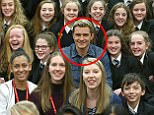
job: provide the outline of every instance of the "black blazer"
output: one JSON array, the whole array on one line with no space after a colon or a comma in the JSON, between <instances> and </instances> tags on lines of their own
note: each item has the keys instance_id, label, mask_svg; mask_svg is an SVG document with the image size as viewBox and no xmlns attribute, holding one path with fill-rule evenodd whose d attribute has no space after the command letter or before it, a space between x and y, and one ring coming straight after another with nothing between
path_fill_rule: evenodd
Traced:
<instances>
[{"instance_id":1,"label":"black blazer","mask_svg":"<svg viewBox=\"0 0 154 115\"><path fill-rule=\"evenodd\" d=\"M154 20L148 20L150 21L144 20L143 22L140 30L147 32L149 36L152 41L152 48L153 46L152 51L154 51Z\"/></svg>"},{"instance_id":2,"label":"black blazer","mask_svg":"<svg viewBox=\"0 0 154 115\"><path fill-rule=\"evenodd\" d=\"M32 81L33 83L38 84L38 83L40 80L43 72L44 66L40 66L40 61L37 59L33 61L35 62L32 63L32 69L29 76L28 80Z\"/></svg>"},{"instance_id":3,"label":"black blazer","mask_svg":"<svg viewBox=\"0 0 154 115\"><path fill-rule=\"evenodd\" d=\"M62 36L60 40L61 46L62 48L68 46L69 46L73 43L74 43L73 37L72 34L66 32L64 28L63 34L62 32ZM50 30L52 31L50 32L53 32L56 36L58 42L58 36L61 30L64 25L64 20L62 17L62 19L53 25Z\"/></svg>"},{"instance_id":4,"label":"black blazer","mask_svg":"<svg viewBox=\"0 0 154 115\"><path fill-rule=\"evenodd\" d=\"M96 34L96 41L95 41L97 46L103 48L105 39L104 37L104 33L102 31L100 27L98 31ZM105 31L106 32L111 29L113 29L113 24L114 23L110 22L104 18L101 23L101 24Z\"/></svg>"},{"instance_id":5,"label":"black blazer","mask_svg":"<svg viewBox=\"0 0 154 115\"><path fill-rule=\"evenodd\" d=\"M147 93L154 95L154 52L150 52L146 53L146 54L142 65L139 60L140 65L139 69L140 71L139 72L142 76L142 78L146 85L147 91Z\"/></svg>"},{"instance_id":6,"label":"black blazer","mask_svg":"<svg viewBox=\"0 0 154 115\"><path fill-rule=\"evenodd\" d=\"M117 89L121 87L121 83L123 78L125 74L130 73L139 72L139 68L137 60L132 56L128 55L123 53L122 56L121 60L120 65L121 66L117 67L111 63L110 67L111 67L112 76L113 84L113 90ZM111 58L110 56L110 60L111 62Z\"/></svg>"},{"instance_id":7,"label":"black blazer","mask_svg":"<svg viewBox=\"0 0 154 115\"><path fill-rule=\"evenodd\" d=\"M143 101L140 101L137 112L137 114L133 114L130 110L129 112L129 109L125 101L123 105L124 105L124 107L128 113L130 115L153 115L154 113L154 106L150 105L147 103Z\"/></svg>"}]
</instances>

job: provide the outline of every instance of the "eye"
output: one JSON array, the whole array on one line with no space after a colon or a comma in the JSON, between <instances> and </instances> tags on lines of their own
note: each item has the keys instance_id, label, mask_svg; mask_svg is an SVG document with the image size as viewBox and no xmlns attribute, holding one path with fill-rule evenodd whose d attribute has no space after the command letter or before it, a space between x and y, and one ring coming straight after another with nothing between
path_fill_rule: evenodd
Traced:
<instances>
[{"instance_id":1,"label":"eye","mask_svg":"<svg viewBox=\"0 0 154 115\"><path fill-rule=\"evenodd\" d=\"M61 67L65 67L65 64L64 63L60 63L59 66Z\"/></svg>"},{"instance_id":2,"label":"eye","mask_svg":"<svg viewBox=\"0 0 154 115\"><path fill-rule=\"evenodd\" d=\"M13 64L13 68L17 69L21 67L20 66L19 64L15 64L14 66Z\"/></svg>"},{"instance_id":3,"label":"eye","mask_svg":"<svg viewBox=\"0 0 154 115\"><path fill-rule=\"evenodd\" d=\"M57 66L57 63L52 63L51 66Z\"/></svg>"},{"instance_id":4,"label":"eye","mask_svg":"<svg viewBox=\"0 0 154 115\"><path fill-rule=\"evenodd\" d=\"M84 71L85 74L89 74L91 72L87 71Z\"/></svg>"}]
</instances>

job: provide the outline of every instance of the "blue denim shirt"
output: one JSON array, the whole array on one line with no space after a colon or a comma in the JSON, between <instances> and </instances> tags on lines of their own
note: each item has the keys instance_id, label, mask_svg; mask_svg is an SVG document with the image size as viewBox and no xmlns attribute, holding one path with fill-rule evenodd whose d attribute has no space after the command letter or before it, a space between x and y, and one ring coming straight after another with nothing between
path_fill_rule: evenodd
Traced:
<instances>
[{"instance_id":1,"label":"blue denim shirt","mask_svg":"<svg viewBox=\"0 0 154 115\"><path fill-rule=\"evenodd\" d=\"M103 49L92 44L90 44L90 46L88 50L87 55L83 57L80 56L77 51L74 43L72 44L68 47L63 48L62 50L64 53L70 60L79 64L81 64L84 59L88 57L98 58L102 53L103 51ZM110 84L108 85L112 87L112 79L111 75L110 64L109 59L107 53L105 53L103 57L100 60L103 64L105 68L107 76L107 83ZM73 80L76 86L79 87L80 79L81 66L77 66L72 64L71 65Z\"/></svg>"}]
</instances>

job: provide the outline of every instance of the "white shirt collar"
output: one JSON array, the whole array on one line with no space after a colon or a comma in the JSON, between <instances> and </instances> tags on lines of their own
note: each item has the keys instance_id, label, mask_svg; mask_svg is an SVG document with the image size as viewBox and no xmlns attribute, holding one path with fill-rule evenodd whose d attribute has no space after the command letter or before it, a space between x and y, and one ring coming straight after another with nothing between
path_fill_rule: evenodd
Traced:
<instances>
[{"instance_id":1,"label":"white shirt collar","mask_svg":"<svg viewBox=\"0 0 154 115\"><path fill-rule=\"evenodd\" d=\"M44 65L48 64L47 63L47 61L43 62L42 61L41 59L40 62L40 63Z\"/></svg>"},{"instance_id":2,"label":"white shirt collar","mask_svg":"<svg viewBox=\"0 0 154 115\"><path fill-rule=\"evenodd\" d=\"M145 52L142 56L142 59L141 57L140 61L143 65L145 54Z\"/></svg>"},{"instance_id":3,"label":"white shirt collar","mask_svg":"<svg viewBox=\"0 0 154 115\"><path fill-rule=\"evenodd\" d=\"M138 109L139 103L138 103L134 109L128 104L126 105L128 105L128 109L134 114L136 114Z\"/></svg>"},{"instance_id":4,"label":"white shirt collar","mask_svg":"<svg viewBox=\"0 0 154 115\"><path fill-rule=\"evenodd\" d=\"M8 22L4 19L4 24L10 25L11 21L10 19Z\"/></svg>"},{"instance_id":5,"label":"white shirt collar","mask_svg":"<svg viewBox=\"0 0 154 115\"><path fill-rule=\"evenodd\" d=\"M128 4L129 6L128 1L132 2L132 0L124 0L124 4L128 6Z\"/></svg>"},{"instance_id":6,"label":"white shirt collar","mask_svg":"<svg viewBox=\"0 0 154 115\"><path fill-rule=\"evenodd\" d=\"M71 29L69 26L66 26L65 29L66 33L68 34Z\"/></svg>"},{"instance_id":7,"label":"white shirt collar","mask_svg":"<svg viewBox=\"0 0 154 115\"><path fill-rule=\"evenodd\" d=\"M111 56L111 61L113 61L115 59L119 61L120 63L122 55L121 52L117 58L115 58Z\"/></svg>"},{"instance_id":8,"label":"white shirt collar","mask_svg":"<svg viewBox=\"0 0 154 115\"><path fill-rule=\"evenodd\" d=\"M59 0L60 5L60 9L62 6L62 0Z\"/></svg>"},{"instance_id":9,"label":"white shirt collar","mask_svg":"<svg viewBox=\"0 0 154 115\"><path fill-rule=\"evenodd\" d=\"M139 24L138 26L137 24L137 28L140 30L142 26L143 22L142 20Z\"/></svg>"}]
</instances>

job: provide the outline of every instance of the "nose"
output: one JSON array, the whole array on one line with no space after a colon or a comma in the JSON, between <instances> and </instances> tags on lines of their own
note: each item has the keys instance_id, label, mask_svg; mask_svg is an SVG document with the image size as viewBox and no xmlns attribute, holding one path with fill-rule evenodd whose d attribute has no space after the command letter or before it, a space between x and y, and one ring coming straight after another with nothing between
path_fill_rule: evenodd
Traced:
<instances>
[{"instance_id":1,"label":"nose","mask_svg":"<svg viewBox=\"0 0 154 115\"><path fill-rule=\"evenodd\" d=\"M23 71L23 67L21 65L19 68L19 71Z\"/></svg>"},{"instance_id":2,"label":"nose","mask_svg":"<svg viewBox=\"0 0 154 115\"><path fill-rule=\"evenodd\" d=\"M138 10L139 15L141 12L141 10Z\"/></svg>"},{"instance_id":3,"label":"nose","mask_svg":"<svg viewBox=\"0 0 154 115\"><path fill-rule=\"evenodd\" d=\"M95 11L100 12L100 10L98 9Z\"/></svg>"},{"instance_id":4,"label":"nose","mask_svg":"<svg viewBox=\"0 0 154 115\"><path fill-rule=\"evenodd\" d=\"M72 14L75 12L72 10L69 12Z\"/></svg>"},{"instance_id":5,"label":"nose","mask_svg":"<svg viewBox=\"0 0 154 115\"><path fill-rule=\"evenodd\" d=\"M50 13L49 12L49 10L46 10L46 14Z\"/></svg>"},{"instance_id":6,"label":"nose","mask_svg":"<svg viewBox=\"0 0 154 115\"><path fill-rule=\"evenodd\" d=\"M6 5L6 9L9 9L9 5Z\"/></svg>"},{"instance_id":7,"label":"nose","mask_svg":"<svg viewBox=\"0 0 154 115\"><path fill-rule=\"evenodd\" d=\"M16 37L14 36L10 39L15 40L16 40Z\"/></svg>"},{"instance_id":8,"label":"nose","mask_svg":"<svg viewBox=\"0 0 154 115\"><path fill-rule=\"evenodd\" d=\"M119 18L123 18L123 15L121 14L120 13Z\"/></svg>"},{"instance_id":9,"label":"nose","mask_svg":"<svg viewBox=\"0 0 154 115\"><path fill-rule=\"evenodd\" d=\"M60 66L58 64L55 69L58 70L60 70Z\"/></svg>"},{"instance_id":10,"label":"nose","mask_svg":"<svg viewBox=\"0 0 154 115\"><path fill-rule=\"evenodd\" d=\"M134 93L134 89L132 88L130 88L130 93Z\"/></svg>"},{"instance_id":11,"label":"nose","mask_svg":"<svg viewBox=\"0 0 154 115\"><path fill-rule=\"evenodd\" d=\"M94 73L92 72L90 72L89 75L89 77L94 77Z\"/></svg>"}]
</instances>

